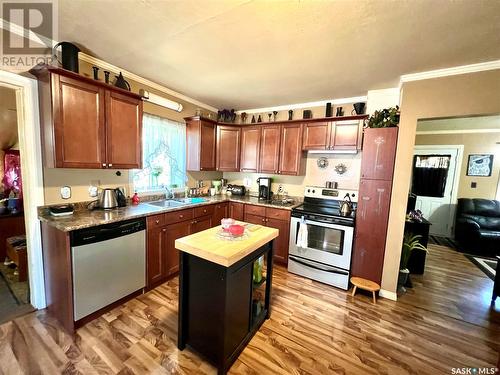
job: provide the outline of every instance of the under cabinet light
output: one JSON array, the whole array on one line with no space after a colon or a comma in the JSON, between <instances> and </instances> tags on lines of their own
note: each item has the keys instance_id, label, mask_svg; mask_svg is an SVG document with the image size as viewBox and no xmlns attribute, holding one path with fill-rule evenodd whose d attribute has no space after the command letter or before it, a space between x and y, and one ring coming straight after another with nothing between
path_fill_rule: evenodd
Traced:
<instances>
[{"instance_id":1,"label":"under cabinet light","mask_svg":"<svg viewBox=\"0 0 500 375\"><path fill-rule=\"evenodd\" d=\"M138 92L146 101L175 111L180 112L184 109L183 108L182 104L176 102L165 98L155 94L142 89Z\"/></svg>"}]
</instances>

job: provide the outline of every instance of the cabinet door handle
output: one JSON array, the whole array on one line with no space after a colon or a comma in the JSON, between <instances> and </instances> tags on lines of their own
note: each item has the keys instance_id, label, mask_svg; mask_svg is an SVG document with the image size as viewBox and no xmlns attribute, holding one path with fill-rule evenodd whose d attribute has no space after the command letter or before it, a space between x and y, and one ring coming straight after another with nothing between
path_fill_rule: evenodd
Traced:
<instances>
[{"instance_id":1,"label":"cabinet door handle","mask_svg":"<svg viewBox=\"0 0 500 375\"><path fill-rule=\"evenodd\" d=\"M162 232L166 232L166 228L164 228L163 227Z\"/></svg>"},{"instance_id":2,"label":"cabinet door handle","mask_svg":"<svg viewBox=\"0 0 500 375\"><path fill-rule=\"evenodd\" d=\"M205 209L202 211L205 213L208 211Z\"/></svg>"},{"instance_id":3,"label":"cabinet door handle","mask_svg":"<svg viewBox=\"0 0 500 375\"><path fill-rule=\"evenodd\" d=\"M203 167L200 167L200 170L203 170Z\"/></svg>"},{"instance_id":4,"label":"cabinet door handle","mask_svg":"<svg viewBox=\"0 0 500 375\"><path fill-rule=\"evenodd\" d=\"M183 215L179 215L179 218L183 218L184 216Z\"/></svg>"},{"instance_id":5,"label":"cabinet door handle","mask_svg":"<svg viewBox=\"0 0 500 375\"><path fill-rule=\"evenodd\" d=\"M102 167L106 167L106 163L102 163Z\"/></svg>"},{"instance_id":6,"label":"cabinet door handle","mask_svg":"<svg viewBox=\"0 0 500 375\"><path fill-rule=\"evenodd\" d=\"M112 167L114 165L110 163L109 165L108 163L108 167Z\"/></svg>"},{"instance_id":7,"label":"cabinet door handle","mask_svg":"<svg viewBox=\"0 0 500 375\"><path fill-rule=\"evenodd\" d=\"M155 220L155 223L158 224L159 224L160 221L159 220Z\"/></svg>"}]
</instances>

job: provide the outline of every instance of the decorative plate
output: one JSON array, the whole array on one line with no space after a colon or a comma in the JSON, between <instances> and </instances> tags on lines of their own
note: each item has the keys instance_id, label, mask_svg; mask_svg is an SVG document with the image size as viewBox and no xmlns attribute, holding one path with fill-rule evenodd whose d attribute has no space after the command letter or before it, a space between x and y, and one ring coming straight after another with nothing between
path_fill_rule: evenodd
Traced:
<instances>
[{"instance_id":1,"label":"decorative plate","mask_svg":"<svg viewBox=\"0 0 500 375\"><path fill-rule=\"evenodd\" d=\"M327 158L325 157L319 157L317 161L317 165L320 169L324 169L328 167L329 163Z\"/></svg>"},{"instance_id":2,"label":"decorative plate","mask_svg":"<svg viewBox=\"0 0 500 375\"><path fill-rule=\"evenodd\" d=\"M334 168L337 174L341 175L347 172L347 166L345 164L341 163L338 163Z\"/></svg>"}]
</instances>

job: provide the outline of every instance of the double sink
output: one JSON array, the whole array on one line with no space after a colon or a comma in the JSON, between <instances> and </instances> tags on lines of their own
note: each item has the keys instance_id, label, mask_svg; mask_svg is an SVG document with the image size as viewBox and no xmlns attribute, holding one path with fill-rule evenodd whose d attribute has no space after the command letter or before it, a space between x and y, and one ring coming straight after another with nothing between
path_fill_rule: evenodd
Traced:
<instances>
[{"instance_id":1,"label":"double sink","mask_svg":"<svg viewBox=\"0 0 500 375\"><path fill-rule=\"evenodd\" d=\"M171 199L151 202L147 202L146 204L151 205L158 207L165 208L172 208L186 206L190 205L195 204L203 203L208 201L208 199L199 197L195 197L193 198Z\"/></svg>"}]
</instances>

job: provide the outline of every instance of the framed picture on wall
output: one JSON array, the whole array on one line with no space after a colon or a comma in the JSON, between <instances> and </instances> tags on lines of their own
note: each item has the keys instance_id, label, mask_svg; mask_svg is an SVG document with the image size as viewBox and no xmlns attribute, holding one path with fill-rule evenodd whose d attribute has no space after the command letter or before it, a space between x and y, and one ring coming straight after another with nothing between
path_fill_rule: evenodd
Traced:
<instances>
[{"instance_id":1,"label":"framed picture on wall","mask_svg":"<svg viewBox=\"0 0 500 375\"><path fill-rule=\"evenodd\" d=\"M476 176L487 177L491 176L492 172L493 156L492 154L469 154L468 159L467 176Z\"/></svg>"}]
</instances>

